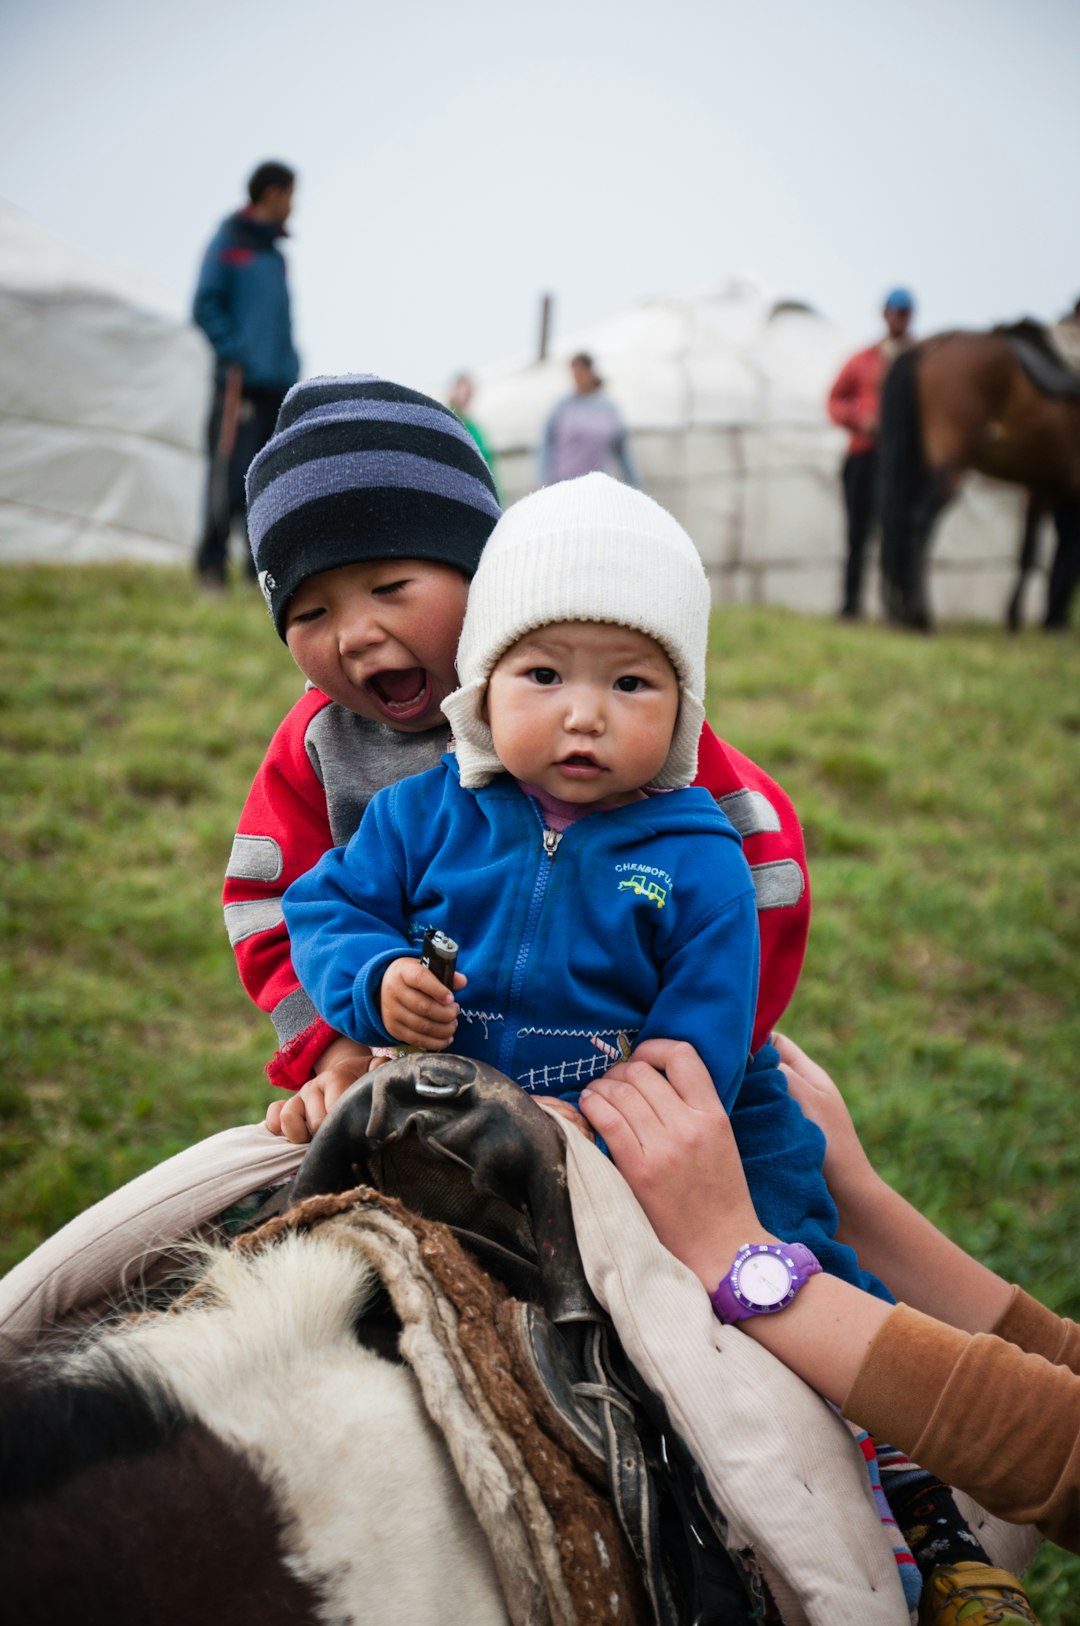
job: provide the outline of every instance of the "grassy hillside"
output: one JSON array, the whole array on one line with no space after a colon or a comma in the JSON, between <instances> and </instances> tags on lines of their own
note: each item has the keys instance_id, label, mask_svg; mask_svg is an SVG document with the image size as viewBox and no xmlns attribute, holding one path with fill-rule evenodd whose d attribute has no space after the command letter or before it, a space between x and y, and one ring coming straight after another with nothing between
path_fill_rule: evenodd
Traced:
<instances>
[{"instance_id":1,"label":"grassy hillside","mask_svg":"<svg viewBox=\"0 0 1080 1626\"><path fill-rule=\"evenodd\" d=\"M866 1142L883 1172L965 1246L1063 1312L1080 1317L1080 1138L1076 1131L1080 909L1080 641L964 628L927 641L772 612L730 611L714 617L709 714L719 732L767 766L792 794L806 827L815 902L809 962L786 1027L844 1083ZM6 1268L93 1198L202 1135L262 1115L270 1028L243 996L220 922L220 882L240 804L273 726L299 691L299 678L254 592L201 600L182 573L140 569L5 569L0 681L0 974L9 1062L0 1080L0 1268ZM1080 1622L1080 1561L1042 1557L1039 1590L1045 1626Z\"/></svg>"}]
</instances>

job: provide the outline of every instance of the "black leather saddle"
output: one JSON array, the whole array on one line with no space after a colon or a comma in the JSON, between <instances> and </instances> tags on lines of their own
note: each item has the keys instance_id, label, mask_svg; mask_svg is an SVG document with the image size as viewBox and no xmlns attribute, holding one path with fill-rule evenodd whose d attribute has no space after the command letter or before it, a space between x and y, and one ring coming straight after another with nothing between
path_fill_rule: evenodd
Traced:
<instances>
[{"instance_id":1,"label":"black leather saddle","mask_svg":"<svg viewBox=\"0 0 1080 1626\"><path fill-rule=\"evenodd\" d=\"M1053 347L1045 327L1030 318L1015 323L998 327L993 330L1006 339L1024 372L1040 392L1055 399L1069 399L1080 400L1080 375L1070 370Z\"/></svg>"}]
</instances>

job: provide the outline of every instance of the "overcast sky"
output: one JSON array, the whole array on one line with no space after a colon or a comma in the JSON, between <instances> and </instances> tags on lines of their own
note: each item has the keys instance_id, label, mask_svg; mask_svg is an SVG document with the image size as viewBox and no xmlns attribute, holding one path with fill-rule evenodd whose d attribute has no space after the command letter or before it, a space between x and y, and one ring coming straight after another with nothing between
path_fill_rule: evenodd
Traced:
<instances>
[{"instance_id":1,"label":"overcast sky","mask_svg":"<svg viewBox=\"0 0 1080 1626\"><path fill-rule=\"evenodd\" d=\"M652 294L706 292L736 273L754 274L779 294L805 298L859 339L874 335L882 293L899 281L916 290L922 332L1022 315L1057 316L1079 296L1080 6L1076 0L830 0L543 0L398 0L398 5L278 0L0 0L0 194L81 247L148 269L187 304L205 241L259 159L280 155L301 173L288 257L304 371L373 370L436 388L457 368L523 358L534 348L540 293L555 294L556 333L566 334Z\"/></svg>"}]
</instances>

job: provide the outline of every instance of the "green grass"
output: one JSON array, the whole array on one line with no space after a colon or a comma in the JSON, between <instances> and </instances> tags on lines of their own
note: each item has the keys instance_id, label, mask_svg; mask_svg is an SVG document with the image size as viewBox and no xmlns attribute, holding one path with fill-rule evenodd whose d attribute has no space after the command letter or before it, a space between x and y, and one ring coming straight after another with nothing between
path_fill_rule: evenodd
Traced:
<instances>
[{"instance_id":1,"label":"green grass","mask_svg":"<svg viewBox=\"0 0 1080 1626\"><path fill-rule=\"evenodd\" d=\"M719 732L770 769L794 798L806 828L814 895L814 922L805 976L785 1026L842 1081L869 1149L884 1174L962 1244L1061 1312L1080 1317L1080 1137L1076 1132L1080 918L1080 641L962 627L925 640L772 612L739 610L714 617L709 714ZM241 991L220 918L220 883L241 802L275 724L300 690L300 680L253 591L202 600L180 571L8 568L0 656L0 985L9 1059L0 1081L0 1268L6 1268L82 1207L170 1153L223 1126L260 1117L270 1090L261 1073L272 1032ZM1038 1559L1035 1587L1044 1626L1080 1626L1080 1562L1051 1549Z\"/></svg>"}]
</instances>

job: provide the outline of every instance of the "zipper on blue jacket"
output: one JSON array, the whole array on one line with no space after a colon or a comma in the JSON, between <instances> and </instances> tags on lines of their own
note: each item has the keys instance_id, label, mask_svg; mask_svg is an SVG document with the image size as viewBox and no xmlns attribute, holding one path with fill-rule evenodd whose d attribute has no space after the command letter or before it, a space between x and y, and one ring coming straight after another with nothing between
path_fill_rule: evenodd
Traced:
<instances>
[{"instance_id":1,"label":"zipper on blue jacket","mask_svg":"<svg viewBox=\"0 0 1080 1626\"><path fill-rule=\"evenodd\" d=\"M528 961L551 871L552 862L562 838L562 833L547 828L538 803L530 796L529 801L541 828L543 852L535 877L524 931L512 974L506 1026L496 1065L498 1070L508 1074L513 1052L516 1045L517 1018Z\"/></svg>"}]
</instances>

